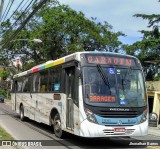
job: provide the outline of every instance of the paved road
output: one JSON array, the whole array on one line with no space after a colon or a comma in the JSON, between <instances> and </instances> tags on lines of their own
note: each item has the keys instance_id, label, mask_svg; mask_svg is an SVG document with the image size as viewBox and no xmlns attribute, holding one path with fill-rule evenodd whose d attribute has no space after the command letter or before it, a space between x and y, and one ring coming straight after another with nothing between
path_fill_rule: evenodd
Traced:
<instances>
[{"instance_id":1,"label":"paved road","mask_svg":"<svg viewBox=\"0 0 160 149\"><path fill-rule=\"evenodd\" d=\"M31 120L27 120L26 122L21 122L19 119L18 115L12 112L11 107L7 104L0 103L0 126L2 127L10 133L15 139L16 140L21 140L21 145L26 143L28 144L27 140L31 140L28 142L30 143L28 147L23 147L26 149L37 149L41 148L46 149L51 149L49 148L56 149L77 149L102 148L106 148L104 149L111 148L128 148L128 144L130 143L134 143L138 139L138 144L139 142L143 145L139 146L135 146L135 145L132 147L143 148L156 148L154 147L148 147L142 143L144 142L139 140L148 140L152 139L156 140L160 140L160 137L149 135L143 138L112 138L106 139L107 138L101 139L86 139L78 137L72 135L68 135L66 139L59 139L53 134L52 129L51 127L44 124L41 124ZM36 145L49 145L47 146L40 147L36 147L30 146L34 144L33 140L38 143L40 143Z\"/></svg>"}]
</instances>

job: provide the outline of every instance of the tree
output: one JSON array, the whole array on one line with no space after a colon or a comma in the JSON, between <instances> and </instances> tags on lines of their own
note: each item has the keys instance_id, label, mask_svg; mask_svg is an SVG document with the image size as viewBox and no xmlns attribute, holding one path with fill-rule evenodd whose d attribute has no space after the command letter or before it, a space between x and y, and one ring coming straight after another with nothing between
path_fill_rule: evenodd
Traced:
<instances>
[{"instance_id":1,"label":"tree","mask_svg":"<svg viewBox=\"0 0 160 149\"><path fill-rule=\"evenodd\" d=\"M160 14L154 14L150 15L146 14L135 14L134 17L140 17L143 19L149 20L148 21L148 28L152 28L151 29L150 31L142 30L140 31L143 35L142 41L135 42L133 45L129 46L126 47L128 53L131 54L138 56L142 63L146 71L146 79L149 80L153 80L154 78L158 73L158 67L159 63L158 65L153 64L156 62L160 62L160 35L159 28L160 18ZM150 60L153 63L145 63Z\"/></svg>"},{"instance_id":2,"label":"tree","mask_svg":"<svg viewBox=\"0 0 160 149\"><path fill-rule=\"evenodd\" d=\"M9 75L7 71L2 68L0 70L0 75L1 81L7 80L6 79L8 76Z\"/></svg>"},{"instance_id":3,"label":"tree","mask_svg":"<svg viewBox=\"0 0 160 149\"><path fill-rule=\"evenodd\" d=\"M105 22L102 23L93 18L91 19L86 18L82 12L77 12L68 6L64 5L56 4L52 2L48 2L32 19L18 35L15 39L30 39L37 38L41 39L44 43L38 44L27 41L23 42L21 41L13 42L11 41L9 45L3 50L1 54L3 58L8 58L13 59L16 54L23 54L22 58L25 65L23 68L24 70L34 65L36 65L52 59L53 60L66 55L77 51L90 50L101 50L113 52L118 52L123 44L117 38L124 35L120 32L115 32L117 33L112 32L112 26ZM20 25L21 21L26 18L27 14L24 15L19 23L15 24L15 28L8 29L10 23L10 19L3 23L3 38L1 42L3 43L12 32ZM18 12L14 15L15 21L22 13Z\"/></svg>"}]
</instances>

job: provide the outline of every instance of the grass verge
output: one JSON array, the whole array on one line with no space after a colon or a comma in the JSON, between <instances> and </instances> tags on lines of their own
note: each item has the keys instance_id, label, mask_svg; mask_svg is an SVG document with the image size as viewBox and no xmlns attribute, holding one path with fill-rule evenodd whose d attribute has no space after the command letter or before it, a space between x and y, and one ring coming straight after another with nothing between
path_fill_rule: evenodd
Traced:
<instances>
[{"instance_id":1,"label":"grass verge","mask_svg":"<svg viewBox=\"0 0 160 149\"><path fill-rule=\"evenodd\" d=\"M14 140L14 138L2 128L0 126L0 140Z\"/></svg>"}]
</instances>

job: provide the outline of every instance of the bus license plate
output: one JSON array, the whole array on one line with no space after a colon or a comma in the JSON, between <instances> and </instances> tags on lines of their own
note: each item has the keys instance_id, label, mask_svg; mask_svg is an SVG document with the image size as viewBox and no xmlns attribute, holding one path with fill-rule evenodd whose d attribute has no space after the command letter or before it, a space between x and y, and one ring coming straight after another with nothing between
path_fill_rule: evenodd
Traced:
<instances>
[{"instance_id":1,"label":"bus license plate","mask_svg":"<svg viewBox=\"0 0 160 149\"><path fill-rule=\"evenodd\" d=\"M126 129L125 131L125 128L114 128L114 133L125 133Z\"/></svg>"}]
</instances>

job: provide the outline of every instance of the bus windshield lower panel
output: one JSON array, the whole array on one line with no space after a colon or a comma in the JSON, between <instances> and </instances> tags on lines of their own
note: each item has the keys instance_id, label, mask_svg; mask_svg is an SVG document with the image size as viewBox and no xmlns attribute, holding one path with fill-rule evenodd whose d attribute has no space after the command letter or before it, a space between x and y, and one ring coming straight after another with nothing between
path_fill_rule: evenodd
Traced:
<instances>
[{"instance_id":1,"label":"bus windshield lower panel","mask_svg":"<svg viewBox=\"0 0 160 149\"><path fill-rule=\"evenodd\" d=\"M98 65L94 67L84 67L83 70L83 83L84 95L85 103L89 105L95 106L106 107L142 107L146 106L146 95L144 86L144 82L143 78L142 71L138 69L127 68L113 67L106 67L99 65L98 67Z\"/></svg>"}]
</instances>

